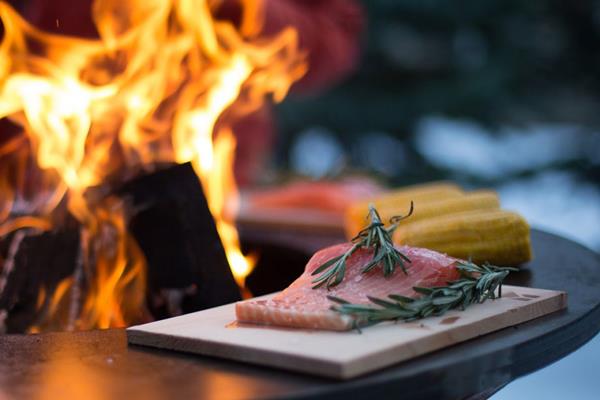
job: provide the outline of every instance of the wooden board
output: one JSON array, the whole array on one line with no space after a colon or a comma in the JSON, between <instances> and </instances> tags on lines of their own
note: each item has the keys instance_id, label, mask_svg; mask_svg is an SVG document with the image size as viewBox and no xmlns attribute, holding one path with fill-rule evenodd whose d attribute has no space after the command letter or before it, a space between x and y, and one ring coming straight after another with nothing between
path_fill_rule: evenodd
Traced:
<instances>
[{"instance_id":1,"label":"wooden board","mask_svg":"<svg viewBox=\"0 0 600 400\"><path fill-rule=\"evenodd\" d=\"M502 299L471 306L465 311L452 311L440 317L433 317L410 323L388 323L370 327L361 331L335 332L254 326L239 326L232 324L235 319L234 303L228 305L129 328L127 334L130 343L224 358L340 379L348 379L494 331L511 326L566 308L566 293L562 292L504 285Z\"/></svg>"},{"instance_id":2,"label":"wooden board","mask_svg":"<svg viewBox=\"0 0 600 400\"><path fill-rule=\"evenodd\" d=\"M309 232L338 233L342 238L344 235L344 220L342 211L331 211L305 207L258 207L254 206L242 197L240 207L235 216L236 224L249 229L253 229L277 231L285 230L290 231Z\"/></svg>"}]
</instances>

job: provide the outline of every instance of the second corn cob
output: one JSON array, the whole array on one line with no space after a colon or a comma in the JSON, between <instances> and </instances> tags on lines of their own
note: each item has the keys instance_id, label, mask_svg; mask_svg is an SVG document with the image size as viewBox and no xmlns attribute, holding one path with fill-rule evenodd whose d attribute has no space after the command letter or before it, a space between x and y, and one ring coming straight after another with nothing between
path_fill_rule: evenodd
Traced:
<instances>
[{"instance_id":1,"label":"second corn cob","mask_svg":"<svg viewBox=\"0 0 600 400\"><path fill-rule=\"evenodd\" d=\"M532 259L529 228L528 224L520 215L513 212L502 210L476 210L472 211L437 216L406 224L400 224L394 235L394 239L396 243L432 249L458 258L469 259L476 263L488 262L497 265L517 265Z\"/></svg>"}]
</instances>

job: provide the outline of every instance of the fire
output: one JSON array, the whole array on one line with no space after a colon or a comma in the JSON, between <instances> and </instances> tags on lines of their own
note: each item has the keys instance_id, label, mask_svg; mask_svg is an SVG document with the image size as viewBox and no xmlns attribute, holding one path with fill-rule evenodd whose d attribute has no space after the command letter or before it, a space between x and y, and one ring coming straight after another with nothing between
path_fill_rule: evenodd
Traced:
<instances>
[{"instance_id":1,"label":"fire","mask_svg":"<svg viewBox=\"0 0 600 400\"><path fill-rule=\"evenodd\" d=\"M4 35L0 43L0 118L7 117L22 127L21 133L0 142L0 235L4 237L17 229L33 233L54 228L65 209L82 224L79 262L74 275L64 279L51 293L41 292L38 301L45 312L35 329L111 327L124 325L138 318L144 302L145 268L143 255L128 231L123 203L113 196L89 196L90 189L107 188L101 193L141 172L150 172L163 162L192 163L204 189L234 276L241 287L253 266L254 259L242 254L234 222L224 205L237 203L237 190L232 170L236 145L232 127L235 120L259 109L267 97L281 102L292 83L305 73L306 67L295 30L289 27L273 37L261 38L262 2L244 0L240 28L212 16L219 2L207 0L105 0L94 2L93 15L100 38L91 40L55 35L40 31L26 22L7 4L0 1L0 19L4 27ZM84 299L76 288L75 281L85 279L87 283Z\"/></svg>"},{"instance_id":2,"label":"fire","mask_svg":"<svg viewBox=\"0 0 600 400\"><path fill-rule=\"evenodd\" d=\"M228 129L223 129L218 132L214 146L207 140L204 147L198 147L200 153L194 160L194 167L204 185L209 207L213 215L222 216L216 220L217 229L222 241L231 270L239 286L244 288L244 279L251 271L255 261L253 256L244 256L241 251L237 231L233 221L227 217L231 214L225 206L237 208L238 195L233 174L233 156L235 152L235 138L232 131Z\"/></svg>"}]
</instances>

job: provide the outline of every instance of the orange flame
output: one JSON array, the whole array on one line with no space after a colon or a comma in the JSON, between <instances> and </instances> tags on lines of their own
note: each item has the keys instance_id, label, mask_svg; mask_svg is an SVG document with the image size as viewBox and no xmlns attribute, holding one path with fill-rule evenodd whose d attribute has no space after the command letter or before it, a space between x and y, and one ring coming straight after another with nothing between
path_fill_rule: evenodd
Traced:
<instances>
[{"instance_id":1,"label":"orange flame","mask_svg":"<svg viewBox=\"0 0 600 400\"><path fill-rule=\"evenodd\" d=\"M240 28L236 29L230 22L215 19L211 13L220 2L207 0L107 0L94 2L93 15L100 37L97 41L44 33L26 22L7 4L0 1L0 18L5 32L0 45L0 118L8 117L22 127L22 133L0 145L0 237L20 228L51 229L56 220L54 216L63 207L82 223L82 242L80 270L86 281L85 299L79 299L76 290L77 273L60 283L51 295L42 292L39 302L45 304L46 316L35 329L46 326L60 315L61 327L78 328L121 326L137 318L144 299L145 269L143 256L126 229L126 216L121 203L112 197L90 201L89 188L121 182L143 171L151 171L164 162L192 162L203 186L234 276L241 287L253 264L252 258L242 254L234 222L225 211L225 203L235 202L237 191L232 170L236 143L231 127L233 120L259 109L267 96L278 102L284 98L291 84L306 72L304 57L299 51L296 31L289 27L271 38L259 38L264 11L260 0L245 0ZM216 120L222 128L215 132Z\"/></svg>"}]
</instances>

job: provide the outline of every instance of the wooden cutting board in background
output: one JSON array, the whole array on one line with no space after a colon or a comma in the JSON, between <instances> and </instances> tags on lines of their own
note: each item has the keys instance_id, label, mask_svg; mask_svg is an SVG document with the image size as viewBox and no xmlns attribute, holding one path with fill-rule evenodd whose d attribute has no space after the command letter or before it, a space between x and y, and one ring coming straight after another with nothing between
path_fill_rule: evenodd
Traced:
<instances>
[{"instance_id":1,"label":"wooden cutting board in background","mask_svg":"<svg viewBox=\"0 0 600 400\"><path fill-rule=\"evenodd\" d=\"M242 202L241 206L235 218L237 224L246 227L268 230L273 230L278 231L283 230L305 232L309 232L338 233L342 238L344 235L344 222L342 213L311 208L277 208L255 207L249 204Z\"/></svg>"},{"instance_id":2,"label":"wooden cutting board in background","mask_svg":"<svg viewBox=\"0 0 600 400\"><path fill-rule=\"evenodd\" d=\"M511 326L566 308L566 293L562 292L504 285L502 298L471 306L465 311L451 311L440 317L433 317L409 323L387 323L363 329L362 334L356 331L332 332L246 325L240 326L234 323L236 310L232 304L129 328L127 334L130 343L218 357L339 379L348 379L494 331Z\"/></svg>"}]
</instances>

